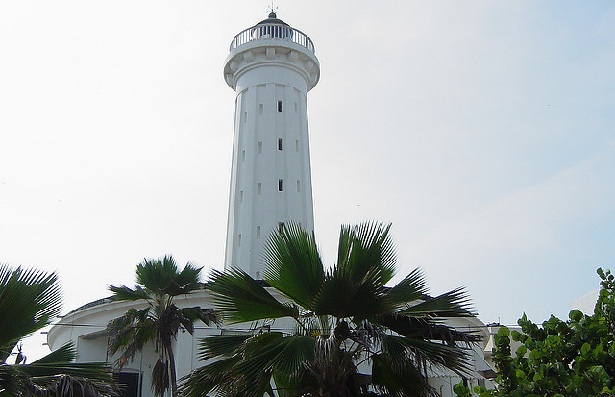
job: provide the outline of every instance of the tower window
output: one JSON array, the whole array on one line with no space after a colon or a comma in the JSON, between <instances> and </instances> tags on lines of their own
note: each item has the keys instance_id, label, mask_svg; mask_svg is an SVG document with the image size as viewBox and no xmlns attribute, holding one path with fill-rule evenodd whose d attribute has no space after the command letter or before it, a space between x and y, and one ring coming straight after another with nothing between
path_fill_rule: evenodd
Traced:
<instances>
[{"instance_id":1,"label":"tower window","mask_svg":"<svg viewBox=\"0 0 615 397\"><path fill-rule=\"evenodd\" d=\"M262 185L263 184L259 183L257 185L257 195L260 195L261 193L261 189Z\"/></svg>"},{"instance_id":2,"label":"tower window","mask_svg":"<svg viewBox=\"0 0 615 397\"><path fill-rule=\"evenodd\" d=\"M241 157L242 161L245 161L245 154L246 156L245 150L242 150Z\"/></svg>"},{"instance_id":3,"label":"tower window","mask_svg":"<svg viewBox=\"0 0 615 397\"><path fill-rule=\"evenodd\" d=\"M283 179L279 179L278 182L278 191L283 191Z\"/></svg>"},{"instance_id":4,"label":"tower window","mask_svg":"<svg viewBox=\"0 0 615 397\"><path fill-rule=\"evenodd\" d=\"M259 104L258 107L258 111L260 115L261 113L262 115L264 106L263 104Z\"/></svg>"},{"instance_id":5,"label":"tower window","mask_svg":"<svg viewBox=\"0 0 615 397\"><path fill-rule=\"evenodd\" d=\"M243 199L244 193L242 189L239 193L239 202L242 203L243 201Z\"/></svg>"},{"instance_id":6,"label":"tower window","mask_svg":"<svg viewBox=\"0 0 615 397\"><path fill-rule=\"evenodd\" d=\"M261 228L260 226L256 226L256 238L260 238L261 236Z\"/></svg>"},{"instance_id":7,"label":"tower window","mask_svg":"<svg viewBox=\"0 0 615 397\"><path fill-rule=\"evenodd\" d=\"M245 110L242 115L242 121L245 123L247 119L247 113Z\"/></svg>"},{"instance_id":8,"label":"tower window","mask_svg":"<svg viewBox=\"0 0 615 397\"><path fill-rule=\"evenodd\" d=\"M278 150L281 151L283 150L283 140L282 138L278 138Z\"/></svg>"},{"instance_id":9,"label":"tower window","mask_svg":"<svg viewBox=\"0 0 615 397\"><path fill-rule=\"evenodd\" d=\"M297 102L294 103L294 108L296 114L298 111L298 106Z\"/></svg>"},{"instance_id":10,"label":"tower window","mask_svg":"<svg viewBox=\"0 0 615 397\"><path fill-rule=\"evenodd\" d=\"M281 100L279 100L277 104L278 112L282 112L283 110L283 105Z\"/></svg>"},{"instance_id":11,"label":"tower window","mask_svg":"<svg viewBox=\"0 0 615 397\"><path fill-rule=\"evenodd\" d=\"M299 149L299 140L296 140L296 150L298 153Z\"/></svg>"},{"instance_id":12,"label":"tower window","mask_svg":"<svg viewBox=\"0 0 615 397\"><path fill-rule=\"evenodd\" d=\"M241 247L241 243L242 235L240 234L238 234L237 239L237 246L240 247Z\"/></svg>"},{"instance_id":13,"label":"tower window","mask_svg":"<svg viewBox=\"0 0 615 397\"><path fill-rule=\"evenodd\" d=\"M259 141L257 144L257 148L258 154L261 154L262 152L262 141Z\"/></svg>"},{"instance_id":14,"label":"tower window","mask_svg":"<svg viewBox=\"0 0 615 397\"><path fill-rule=\"evenodd\" d=\"M301 182L302 181L298 180L296 181L297 191L298 192L302 191L301 190Z\"/></svg>"}]
</instances>

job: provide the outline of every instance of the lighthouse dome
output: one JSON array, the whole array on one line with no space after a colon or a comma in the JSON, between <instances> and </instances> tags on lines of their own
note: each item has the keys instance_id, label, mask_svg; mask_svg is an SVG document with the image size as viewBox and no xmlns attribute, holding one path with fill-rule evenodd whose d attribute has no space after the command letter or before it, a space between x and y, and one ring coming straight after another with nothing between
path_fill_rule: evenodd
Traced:
<instances>
[{"instance_id":1,"label":"lighthouse dome","mask_svg":"<svg viewBox=\"0 0 615 397\"><path fill-rule=\"evenodd\" d=\"M268 18L263 20L254 26L252 30L252 35L255 39L266 38L272 38L291 39L293 35L293 29L286 23L277 17L276 13L272 11L268 16Z\"/></svg>"},{"instance_id":2,"label":"lighthouse dome","mask_svg":"<svg viewBox=\"0 0 615 397\"><path fill-rule=\"evenodd\" d=\"M280 24L284 25L289 26L289 25L277 17L277 15L275 12L271 11L268 16L268 18L261 21L257 24L257 26L263 24Z\"/></svg>"}]
</instances>

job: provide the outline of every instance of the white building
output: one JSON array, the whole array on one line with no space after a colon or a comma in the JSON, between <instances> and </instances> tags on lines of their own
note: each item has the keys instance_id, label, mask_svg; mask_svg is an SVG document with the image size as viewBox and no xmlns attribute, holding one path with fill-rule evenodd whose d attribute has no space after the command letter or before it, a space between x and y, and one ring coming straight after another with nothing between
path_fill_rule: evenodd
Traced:
<instances>
[{"instance_id":1,"label":"white building","mask_svg":"<svg viewBox=\"0 0 615 397\"><path fill-rule=\"evenodd\" d=\"M317 84L320 73L319 63L314 54L314 46L308 36L277 18L275 13L271 11L268 18L236 35L231 44L231 48L224 67L224 76L227 84L236 91L233 155L225 267L240 267L254 278L262 279L263 262L260 255L263 242L274 228L281 227L287 221L299 222L307 230L313 230L313 212L307 116L307 92Z\"/></svg>"},{"instance_id":2,"label":"white building","mask_svg":"<svg viewBox=\"0 0 615 397\"><path fill-rule=\"evenodd\" d=\"M313 230L313 215L307 115L307 93L319 81L320 65L314 54L314 47L308 36L286 24L271 13L267 19L239 33L233 40L224 68L224 79L236 93L233 158L225 267L238 266L256 279L262 278L263 265L260 255L262 244L274 228L281 227L288 221L298 222L308 230ZM48 344L53 351L69 341L73 341L78 350L80 362L112 362L118 357L110 357L107 351L107 339L105 328L109 321L122 315L130 308L139 308L134 303L109 301L102 299L68 313L48 334ZM124 392L126 396L151 396L151 371L157 357L152 346L122 369L122 377L131 387ZM174 347L178 379L204 364L196 359L199 338L220 333L222 329L197 325L194 335L183 333L179 335ZM431 383L443 397L453 396L452 386L461 380L451 371L433 370ZM484 345L479 345L472 350L473 372L467 376L471 385L483 384L485 380L481 373L490 369L484 360ZM211 307L210 297L204 290L176 300L178 307ZM487 330L477 318L455 319L451 325L460 330L466 329L482 333L486 344L489 335Z\"/></svg>"}]
</instances>

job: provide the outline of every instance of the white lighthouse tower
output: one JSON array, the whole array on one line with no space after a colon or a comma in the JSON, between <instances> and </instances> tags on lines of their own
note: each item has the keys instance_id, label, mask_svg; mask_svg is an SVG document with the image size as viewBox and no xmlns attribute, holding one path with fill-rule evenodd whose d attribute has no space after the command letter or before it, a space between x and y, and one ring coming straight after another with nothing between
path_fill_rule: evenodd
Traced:
<instances>
[{"instance_id":1,"label":"white lighthouse tower","mask_svg":"<svg viewBox=\"0 0 615 397\"><path fill-rule=\"evenodd\" d=\"M226 249L225 268L239 267L256 279L261 279L263 274L262 246L271 233L290 221L298 223L308 230L313 230L313 213L307 115L307 92L317 84L320 72L319 63L315 56L313 43L308 36L277 18L275 12L271 12L268 18L236 35L231 44L224 68L224 76L227 84L236 91L233 155Z\"/></svg>"}]
</instances>

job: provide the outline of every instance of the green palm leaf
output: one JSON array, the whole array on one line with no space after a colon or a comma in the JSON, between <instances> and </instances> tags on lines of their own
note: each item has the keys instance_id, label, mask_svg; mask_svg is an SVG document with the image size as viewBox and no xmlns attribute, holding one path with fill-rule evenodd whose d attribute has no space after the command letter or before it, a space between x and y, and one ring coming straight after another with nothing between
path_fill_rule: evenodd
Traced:
<instances>
[{"instance_id":1,"label":"green palm leaf","mask_svg":"<svg viewBox=\"0 0 615 397\"><path fill-rule=\"evenodd\" d=\"M4 362L20 339L29 335L49 324L50 319L60 314L61 308L61 293L56 273L48 273L33 269L23 269L19 267L13 271L8 265L0 265L0 325L0 360Z\"/></svg>"},{"instance_id":2,"label":"green palm leaf","mask_svg":"<svg viewBox=\"0 0 615 397\"><path fill-rule=\"evenodd\" d=\"M356 282L360 283L364 281L384 285L395 275L395 252L393 243L389 235L390 224L384 226L378 223L368 222L353 227L343 225L340 232L338 250L338 261L334 271L347 275Z\"/></svg>"},{"instance_id":3,"label":"green palm leaf","mask_svg":"<svg viewBox=\"0 0 615 397\"><path fill-rule=\"evenodd\" d=\"M124 315L109 322L107 329L109 337L109 352L114 354L121 349L122 353L116 363L120 368L129 362L149 343L153 343L159 356L157 362L152 371L152 388L156 396L163 396L170 387L173 397L178 396L173 343L181 329L192 334L194 330L194 322L199 320L208 325L218 321L218 315L211 310L194 307L180 309L173 301L174 296L187 293L202 288L199 279L200 270L187 263L181 272L172 257L167 256L153 260L147 259L137 265L136 273L137 285L133 288L125 286L110 286L114 300L143 301L145 309L130 309Z\"/></svg>"},{"instance_id":4,"label":"green palm leaf","mask_svg":"<svg viewBox=\"0 0 615 397\"><path fill-rule=\"evenodd\" d=\"M428 292L424 275L422 271L417 268L412 271L401 281L394 286L386 290L385 292L387 299L394 308L397 309L408 306L412 304L416 304L419 300L423 299Z\"/></svg>"},{"instance_id":5,"label":"green palm leaf","mask_svg":"<svg viewBox=\"0 0 615 397\"><path fill-rule=\"evenodd\" d=\"M325 276L324 268L316 245L313 233L308 233L297 224L292 222L287 224L278 233L274 233L264 246L264 257L268 265L265 271L264 278L267 283L281 292L299 305L305 308L310 308L313 298L317 294Z\"/></svg>"},{"instance_id":6,"label":"green palm leaf","mask_svg":"<svg viewBox=\"0 0 615 397\"><path fill-rule=\"evenodd\" d=\"M430 297L416 304L409 306L399 312L405 315L418 317L425 316L452 317L470 317L475 315L471 312L469 297L463 288L458 288L434 297Z\"/></svg>"},{"instance_id":7,"label":"green palm leaf","mask_svg":"<svg viewBox=\"0 0 615 397\"><path fill-rule=\"evenodd\" d=\"M426 377L428 365L442 366L461 373L467 369L466 352L459 343L471 344L479 339L476 335L455 330L444 323L445 317L471 316L467 297L462 289L457 289L433 298L428 297L424 274L417 268L394 287L386 286L395 273L395 250L389 235L390 225L366 223L354 227L342 226L340 233L337 262L330 270L324 270L313 235L296 224L290 223L269 239L265 249L266 270L264 275L270 289L238 269L214 273L209 286L217 309L233 322L255 322L247 334L231 336L225 335L208 337L201 342L199 358L216 361L196 370L185 380L184 389L188 397L201 396L213 390L221 396L253 396L274 395L271 385L275 385L276 394L283 397L311 395L348 397L360 395L369 382L385 395L425 397L431 393ZM258 327L263 322L283 317L293 318L295 324L281 332ZM361 360L372 364L372 378L357 371Z\"/></svg>"},{"instance_id":8,"label":"green palm leaf","mask_svg":"<svg viewBox=\"0 0 615 397\"><path fill-rule=\"evenodd\" d=\"M241 359L240 355L224 359L219 359L211 363L194 370L183 379L180 388L181 395L187 397L200 397L205 396L212 391L216 391L223 395L227 395L230 390L237 389L241 391L243 382L240 375L236 373L233 369Z\"/></svg>"},{"instance_id":9,"label":"green palm leaf","mask_svg":"<svg viewBox=\"0 0 615 397\"><path fill-rule=\"evenodd\" d=\"M215 270L212 274L212 281L206 286L212 293L214 303L217 309L221 311L231 323L245 322L270 318L292 317L295 318L299 315L297 308L280 302L275 298L257 281L240 269L234 269L226 273L222 273Z\"/></svg>"},{"instance_id":10,"label":"green palm leaf","mask_svg":"<svg viewBox=\"0 0 615 397\"><path fill-rule=\"evenodd\" d=\"M253 336L250 334L244 334L240 335L223 335L213 336L201 339L199 343L199 353L198 358L201 360L207 360L216 357L226 357L236 352L241 345L248 339Z\"/></svg>"},{"instance_id":11,"label":"green palm leaf","mask_svg":"<svg viewBox=\"0 0 615 397\"><path fill-rule=\"evenodd\" d=\"M6 364L6 360L17 341L47 325L53 317L59 314L61 309L61 295L57 276L53 273L48 273L33 269L26 270L19 268L12 270L4 264L0 268L0 349L3 363L0 367L0 395L29 396L35 395L54 396L70 396L74 395L98 397L103 395L116 396L118 391L114 389L109 369L103 363L73 363L76 355L73 345L69 343L38 360L28 364L19 363L15 365Z\"/></svg>"}]
</instances>

